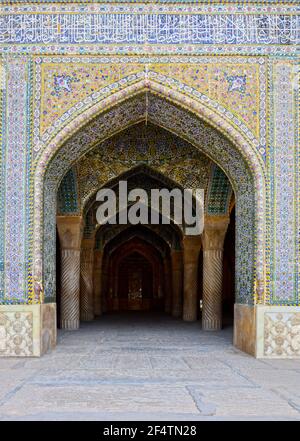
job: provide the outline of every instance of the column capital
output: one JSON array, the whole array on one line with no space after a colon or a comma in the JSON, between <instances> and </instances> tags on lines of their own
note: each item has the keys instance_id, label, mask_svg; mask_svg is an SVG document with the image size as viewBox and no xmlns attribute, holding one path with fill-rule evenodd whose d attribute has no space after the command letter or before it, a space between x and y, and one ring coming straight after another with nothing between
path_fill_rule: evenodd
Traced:
<instances>
[{"instance_id":1,"label":"column capital","mask_svg":"<svg viewBox=\"0 0 300 441\"><path fill-rule=\"evenodd\" d=\"M227 228L229 224L230 220L229 216L226 215L222 216L211 216L207 215L205 216L204 225L204 229L227 229Z\"/></svg>"},{"instance_id":2,"label":"column capital","mask_svg":"<svg viewBox=\"0 0 300 441\"><path fill-rule=\"evenodd\" d=\"M58 231L61 247L63 249L70 249L79 250L81 245L81 241L83 232L84 222L82 216L57 216L56 219Z\"/></svg>"},{"instance_id":3,"label":"column capital","mask_svg":"<svg viewBox=\"0 0 300 441\"><path fill-rule=\"evenodd\" d=\"M227 230L230 220L228 216L205 216L204 229L202 235L202 242L204 251L211 250L222 250L223 248L224 241Z\"/></svg>"}]
</instances>

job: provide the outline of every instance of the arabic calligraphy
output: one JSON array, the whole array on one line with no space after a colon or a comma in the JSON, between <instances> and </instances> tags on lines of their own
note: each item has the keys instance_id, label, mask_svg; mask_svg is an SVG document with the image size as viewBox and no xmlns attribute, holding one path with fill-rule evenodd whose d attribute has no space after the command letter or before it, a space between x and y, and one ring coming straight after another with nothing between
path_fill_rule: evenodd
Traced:
<instances>
[{"instance_id":1,"label":"arabic calligraphy","mask_svg":"<svg viewBox=\"0 0 300 441\"><path fill-rule=\"evenodd\" d=\"M122 43L143 44L147 43L152 44L283 44L281 45L300 43L300 16L275 14L271 15L255 14L248 15L236 14L107 14L76 14L8 14L0 16L0 44L98 44L113 44Z\"/></svg>"}]
</instances>

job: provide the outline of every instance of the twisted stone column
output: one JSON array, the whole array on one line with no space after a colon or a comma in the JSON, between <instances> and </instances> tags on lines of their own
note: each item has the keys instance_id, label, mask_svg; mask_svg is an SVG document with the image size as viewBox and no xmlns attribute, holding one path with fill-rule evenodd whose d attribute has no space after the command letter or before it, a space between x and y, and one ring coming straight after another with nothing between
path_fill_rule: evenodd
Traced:
<instances>
[{"instance_id":1,"label":"twisted stone column","mask_svg":"<svg viewBox=\"0 0 300 441\"><path fill-rule=\"evenodd\" d=\"M223 249L224 241L229 221L228 217L217 217L206 218L202 236L203 250L203 299L202 322L202 328L205 330L219 330L222 326L222 287L223 265Z\"/></svg>"},{"instance_id":2,"label":"twisted stone column","mask_svg":"<svg viewBox=\"0 0 300 441\"><path fill-rule=\"evenodd\" d=\"M62 249L61 252L61 329L79 329L79 299L80 287L79 283L80 265L80 250L70 249Z\"/></svg>"},{"instance_id":3,"label":"twisted stone column","mask_svg":"<svg viewBox=\"0 0 300 441\"><path fill-rule=\"evenodd\" d=\"M183 260L182 251L173 249L171 252L172 274L172 292L173 296L172 301L172 317L178 318L182 316L182 303L183 305L182 296L183 272Z\"/></svg>"},{"instance_id":4,"label":"twisted stone column","mask_svg":"<svg viewBox=\"0 0 300 441\"><path fill-rule=\"evenodd\" d=\"M83 321L90 321L94 319L93 290L93 273L94 251L94 239L83 239L82 244L81 258L80 279L80 319Z\"/></svg>"},{"instance_id":5,"label":"twisted stone column","mask_svg":"<svg viewBox=\"0 0 300 441\"><path fill-rule=\"evenodd\" d=\"M61 328L66 329L79 329L79 306L80 284L80 248L83 225L82 218L79 216L57 216L57 225L61 248Z\"/></svg>"},{"instance_id":6,"label":"twisted stone column","mask_svg":"<svg viewBox=\"0 0 300 441\"><path fill-rule=\"evenodd\" d=\"M165 312L169 314L170 312L171 314L172 300L172 287L170 269L170 264L169 260L166 256L164 259L164 276L165 306Z\"/></svg>"},{"instance_id":7,"label":"twisted stone column","mask_svg":"<svg viewBox=\"0 0 300 441\"><path fill-rule=\"evenodd\" d=\"M94 310L95 316L99 316L102 315L102 260L103 254L102 250L95 250L94 253L94 274L93 278L94 294Z\"/></svg>"},{"instance_id":8,"label":"twisted stone column","mask_svg":"<svg viewBox=\"0 0 300 441\"><path fill-rule=\"evenodd\" d=\"M183 240L183 256L184 278L184 293L183 316L183 321L197 321L197 303L198 271L198 262L199 252L201 248L201 236L185 236Z\"/></svg>"}]
</instances>

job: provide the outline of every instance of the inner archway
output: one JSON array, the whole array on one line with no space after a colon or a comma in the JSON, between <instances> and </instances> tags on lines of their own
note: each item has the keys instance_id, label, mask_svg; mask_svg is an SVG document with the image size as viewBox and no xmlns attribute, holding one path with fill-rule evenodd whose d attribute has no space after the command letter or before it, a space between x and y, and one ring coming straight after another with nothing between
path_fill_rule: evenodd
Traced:
<instances>
[{"instance_id":1,"label":"inner archway","mask_svg":"<svg viewBox=\"0 0 300 441\"><path fill-rule=\"evenodd\" d=\"M162 116L158 123L161 126L168 127L174 133L178 128L174 128L174 123L171 125L171 114L168 124L165 118L169 110L172 110L172 117L174 117L174 112L182 112L182 116L181 121L185 121L186 125L181 127L181 134L182 138L189 138L197 148L200 148L199 143L192 135L194 128L201 129L202 138L209 136L206 142L201 145L201 150L206 153L209 158L220 164L232 183L236 196L237 218L237 223L239 227L237 230L237 248L236 271L237 288L236 289L236 301L242 301L249 304L253 303L254 271L254 260L255 252L253 236L255 229L255 196L257 189L253 184L253 177L251 169L234 146L215 130L207 125L202 123L195 115L193 116L185 110L179 109L167 100L154 96L149 99L148 117L148 121L155 123L158 115ZM55 272L53 270L48 273L51 277L47 277L47 271L52 268L50 263L51 255L51 251L47 254L49 242L46 242L44 261L45 263L46 289L54 293L53 284ZM63 146L52 163L51 168L55 166L61 169L59 162L62 158ZM45 207L49 207L50 196L54 194L51 188L51 180L47 180L50 188L45 199L46 204ZM73 159L76 156L75 151L69 143L68 150L64 150L64 154L67 156L71 154ZM142 97L137 97L132 100L138 106L134 109L137 109ZM162 115L157 106L160 102L164 107L164 111ZM245 262L241 265L237 264L242 260ZM48 218L45 223L50 227ZM81 148L81 155L84 150L85 146ZM122 108L122 104L119 104L118 109ZM78 137L73 146L77 145ZM94 125L92 132L96 132ZM245 254L249 257L245 260ZM50 167L48 176L50 177ZM242 228L244 222L245 229ZM260 253L261 249L256 252Z\"/></svg>"},{"instance_id":2,"label":"inner archway","mask_svg":"<svg viewBox=\"0 0 300 441\"><path fill-rule=\"evenodd\" d=\"M154 268L144 255L136 251L132 251L129 255L125 256L123 260L116 269L117 275L116 297L118 298L118 310L151 310L154 306L154 300L159 297L159 291L154 283L157 280L154 277Z\"/></svg>"},{"instance_id":3,"label":"inner archway","mask_svg":"<svg viewBox=\"0 0 300 441\"><path fill-rule=\"evenodd\" d=\"M78 189L80 197L77 204L82 207L83 233L81 240L80 310L79 315L82 321L88 321L104 313L128 310L160 310L188 321L202 320L203 327L207 329L218 329L222 327L222 311L224 305L222 261L224 239L229 221L229 212L233 194L230 184L224 173L207 157L197 152L187 143L151 124L139 123L95 147L80 159L65 176L60 186L58 199L59 223L65 223L70 203L70 194ZM150 198L153 189L171 192L176 188L203 188L205 196L206 226L202 237L189 236L184 224L176 226L173 219L161 219L160 225L137 225L127 226L118 223L120 212L116 216L113 225L97 223L96 217L98 203L95 193L105 183L104 187L115 191L116 201L120 198L119 182L126 182L127 192L141 187ZM210 291L214 277L220 282L218 287L213 287L214 295L218 292L216 300ZM97 265L97 276L93 275L96 258L95 247L102 263ZM221 256L217 268L209 263L215 261L211 253ZM61 327L70 327L69 319L62 318ZM69 312L72 298L65 307ZM211 250L211 233L215 244ZM209 265L203 273L203 264ZM94 286L101 285L95 292ZM192 174L192 167L198 167ZM60 233L63 242L66 237ZM78 301L73 310L78 309ZM229 267L223 266L227 273ZM136 285L136 292L131 291Z\"/></svg>"},{"instance_id":4,"label":"inner archway","mask_svg":"<svg viewBox=\"0 0 300 441\"><path fill-rule=\"evenodd\" d=\"M110 285L106 291L107 298L105 300L107 307L107 311L117 310L151 310L158 306L163 307L163 272L161 256L157 252L151 244L136 238L129 239L129 241L113 250L108 257L109 261L109 277Z\"/></svg>"}]
</instances>

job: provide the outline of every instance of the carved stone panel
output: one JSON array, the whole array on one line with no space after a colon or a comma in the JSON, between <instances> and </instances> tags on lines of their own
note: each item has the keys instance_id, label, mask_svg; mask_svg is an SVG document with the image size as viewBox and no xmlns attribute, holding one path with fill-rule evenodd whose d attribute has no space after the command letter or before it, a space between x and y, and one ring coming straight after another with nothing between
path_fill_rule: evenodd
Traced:
<instances>
[{"instance_id":1,"label":"carved stone panel","mask_svg":"<svg viewBox=\"0 0 300 441\"><path fill-rule=\"evenodd\" d=\"M300 357L300 312L291 312L287 313L281 312L266 312L264 315L264 356L287 357Z\"/></svg>"},{"instance_id":2,"label":"carved stone panel","mask_svg":"<svg viewBox=\"0 0 300 441\"><path fill-rule=\"evenodd\" d=\"M31 310L27 312L0 312L0 356L29 356L33 355L33 314Z\"/></svg>"},{"instance_id":3,"label":"carved stone panel","mask_svg":"<svg viewBox=\"0 0 300 441\"><path fill-rule=\"evenodd\" d=\"M257 332L256 341L256 354L258 358L270 357L271 358L300 358L300 307L284 306L276 306L256 305L256 312Z\"/></svg>"}]
</instances>

